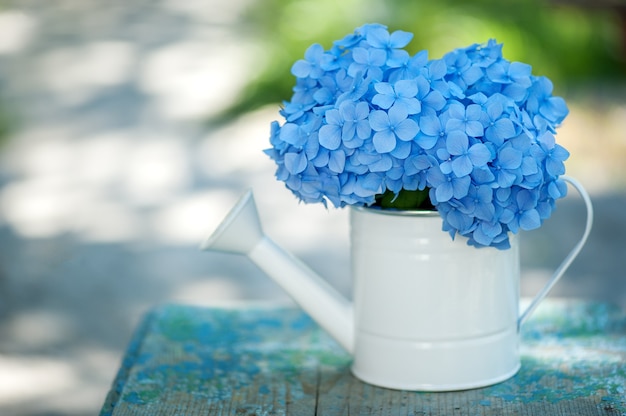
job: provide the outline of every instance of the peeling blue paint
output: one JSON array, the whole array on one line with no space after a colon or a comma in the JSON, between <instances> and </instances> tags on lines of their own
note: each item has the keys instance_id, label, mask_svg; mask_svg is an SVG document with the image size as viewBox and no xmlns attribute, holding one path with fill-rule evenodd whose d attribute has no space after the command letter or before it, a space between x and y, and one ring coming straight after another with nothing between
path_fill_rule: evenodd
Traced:
<instances>
[{"instance_id":1,"label":"peeling blue paint","mask_svg":"<svg viewBox=\"0 0 626 416\"><path fill-rule=\"evenodd\" d=\"M295 309L230 310L222 309L207 309L170 305L158 309L150 316L140 344L130 346L136 350L123 361L127 377L116 381L113 387L119 391L118 405L133 406L157 405L167 399L166 395L217 404L226 402L250 391L261 400L270 400L272 409L302 400L314 400L320 373L330 379L349 375L350 357L305 314ZM626 380L626 318L621 310L602 304L548 302L540 307L524 327L521 336L522 369L511 380L479 390L482 398L474 403L496 409L504 403L525 405L532 402L557 403L590 397L600 406L607 406L616 412L626 414L624 391ZM411 395L425 403L437 404L437 393L398 392L398 394ZM361 391L360 401L372 400L386 390L368 386ZM473 392L455 392L461 398ZM336 390L334 394L348 393ZM267 413L269 404L262 409Z\"/></svg>"}]
</instances>

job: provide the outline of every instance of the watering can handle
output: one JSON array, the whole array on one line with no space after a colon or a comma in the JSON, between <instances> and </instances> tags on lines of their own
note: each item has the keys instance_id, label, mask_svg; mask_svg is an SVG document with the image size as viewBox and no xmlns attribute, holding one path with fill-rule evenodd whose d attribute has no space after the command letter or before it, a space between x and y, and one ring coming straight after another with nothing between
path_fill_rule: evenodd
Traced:
<instances>
[{"instance_id":1,"label":"watering can handle","mask_svg":"<svg viewBox=\"0 0 626 416\"><path fill-rule=\"evenodd\" d=\"M591 231L593 220L593 208L589 194L579 182L573 178L562 175L561 179L573 186L579 193L582 197L586 206L587 214L586 224L584 233L580 240L563 261L543 288L533 299L530 304L518 319L518 330L561 277L579 253L586 241Z\"/></svg>"}]
</instances>

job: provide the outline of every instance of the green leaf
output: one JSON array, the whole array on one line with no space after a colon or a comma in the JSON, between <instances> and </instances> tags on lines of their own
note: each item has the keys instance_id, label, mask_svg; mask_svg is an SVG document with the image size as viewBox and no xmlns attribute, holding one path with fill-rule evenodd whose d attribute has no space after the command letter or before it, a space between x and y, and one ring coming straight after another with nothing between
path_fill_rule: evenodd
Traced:
<instances>
[{"instance_id":1,"label":"green leaf","mask_svg":"<svg viewBox=\"0 0 626 416\"><path fill-rule=\"evenodd\" d=\"M411 191L403 189L397 194L387 189L384 194L380 194L376 196L376 205L377 205L384 209L413 210L436 210L430 202L428 189Z\"/></svg>"}]
</instances>

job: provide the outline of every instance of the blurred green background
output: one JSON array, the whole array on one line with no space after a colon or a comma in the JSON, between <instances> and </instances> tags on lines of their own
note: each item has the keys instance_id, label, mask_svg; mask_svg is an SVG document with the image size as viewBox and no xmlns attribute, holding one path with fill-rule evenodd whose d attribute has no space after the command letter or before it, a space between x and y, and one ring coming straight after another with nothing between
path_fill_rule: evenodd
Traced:
<instances>
[{"instance_id":1,"label":"blurred green background","mask_svg":"<svg viewBox=\"0 0 626 416\"><path fill-rule=\"evenodd\" d=\"M257 38L262 52L257 72L234 105L220 115L226 119L269 103L279 102L290 98L294 80L289 71L293 62L302 58L305 50L311 43L320 43L328 50L333 40L340 39L357 27L370 21L386 24L391 31L400 29L414 33L414 38L407 48L411 54L424 49L428 50L430 58L438 58L452 49L486 41L492 37L504 45L504 56L511 61L520 61L531 64L535 75L546 75L554 81L556 94L577 95L588 88L604 93L615 90L615 84L623 85L626 78L626 48L624 44L626 3L614 1L569 1L517 0L509 1L487 0L451 0L429 1L399 0L382 1L372 0L265 0L252 3L243 17L245 30L249 36Z\"/></svg>"}]
</instances>

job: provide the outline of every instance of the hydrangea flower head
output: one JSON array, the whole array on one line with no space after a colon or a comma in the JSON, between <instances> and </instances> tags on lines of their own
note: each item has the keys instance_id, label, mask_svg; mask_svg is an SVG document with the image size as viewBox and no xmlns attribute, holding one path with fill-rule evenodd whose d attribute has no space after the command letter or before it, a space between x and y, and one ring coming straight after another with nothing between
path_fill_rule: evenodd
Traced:
<instances>
[{"instance_id":1,"label":"hydrangea flower head","mask_svg":"<svg viewBox=\"0 0 626 416\"><path fill-rule=\"evenodd\" d=\"M556 128L569 113L563 98L552 96L553 85L548 78L533 75L529 64L507 61L502 54L502 45L493 40L453 50L440 59L429 60L426 50L411 56L403 49L414 35L403 31L390 32L381 24L367 24L334 43L328 51L317 43L308 48L303 58L293 64L291 71L296 78L292 99L284 102L280 113L285 121L271 123L270 148L264 151L277 165L276 175L301 201L343 207L347 205L370 206L377 204L383 194L420 191L429 196L426 202L441 214L443 231L467 238L468 244L478 247L491 246L502 249L509 248L509 233L538 228L554 209L556 200L565 196L566 188L559 176L565 172L564 162L570 154L555 141Z\"/></svg>"}]
</instances>

